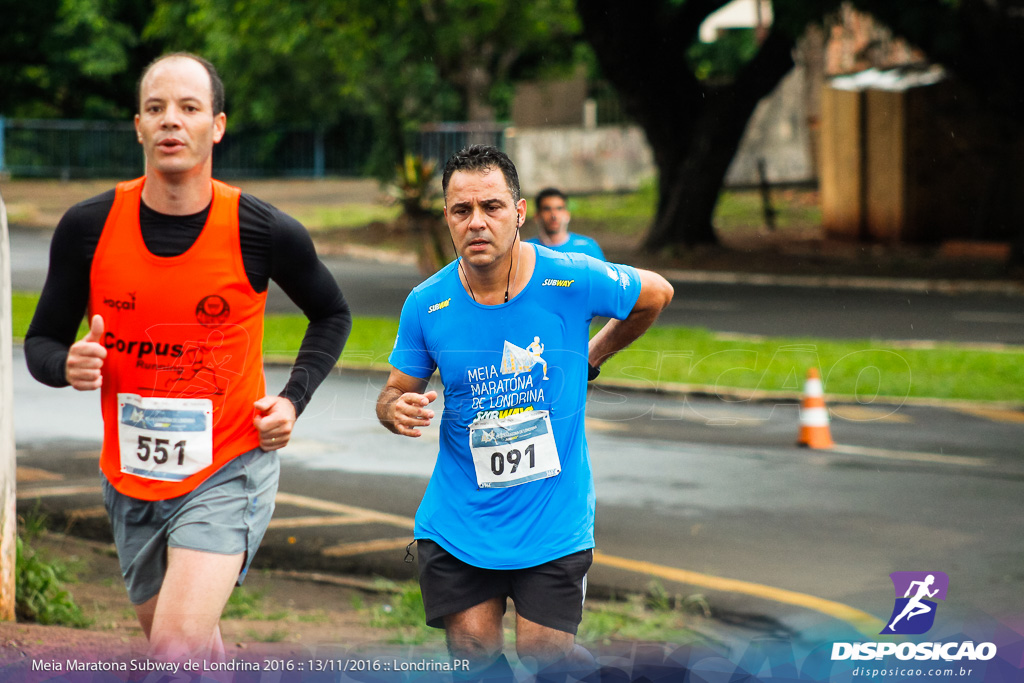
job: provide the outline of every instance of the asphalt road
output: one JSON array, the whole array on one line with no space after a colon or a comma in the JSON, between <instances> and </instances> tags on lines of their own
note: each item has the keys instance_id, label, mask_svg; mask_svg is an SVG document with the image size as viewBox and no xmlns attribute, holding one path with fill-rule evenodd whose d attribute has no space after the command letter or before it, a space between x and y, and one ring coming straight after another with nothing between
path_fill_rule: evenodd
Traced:
<instances>
[{"instance_id":1,"label":"asphalt road","mask_svg":"<svg viewBox=\"0 0 1024 683\"><path fill-rule=\"evenodd\" d=\"M1019 513L1024 467L1019 448L1024 432L1024 414L981 413L942 408L833 405L835 451L796 449L796 405L718 401L595 390L588 405L588 433L598 499L597 538L602 557L591 572L591 589L600 594L642 590L657 582L672 593L704 595L724 630L748 638L764 632L796 638L851 637L854 627L829 606L837 603L882 620L892 607L891 571L944 570L957 592L942 609L949 629L980 614L1007 618L1019 611L1024 553L1024 522ZM321 388L300 421L296 437L282 456L282 498L258 562L299 568L412 576L412 566L403 562L412 517L433 466L437 445L436 427L419 440L392 436L376 423L372 407L384 375L369 373L336 373ZM94 486L100 421L97 396L43 387L28 378L19 349L15 369L15 423L20 467L57 474L57 480L19 485L22 506L31 506L35 489L72 485L70 495L45 497L46 505L62 507L79 526L100 501L75 485ZM780 589L811 598L811 607L795 605L772 596ZM274 367L268 371L269 387L283 385L286 371ZM743 581L749 590L722 589L716 581Z\"/></svg>"},{"instance_id":2,"label":"asphalt road","mask_svg":"<svg viewBox=\"0 0 1024 683\"><path fill-rule=\"evenodd\" d=\"M1020 516L1024 416L1015 412L896 406L832 405L835 451L808 451L795 448L796 405L724 401L597 390L590 395L588 429L598 497L597 542L605 557L590 574L596 591L643 589L656 580L672 592L706 595L716 614L734 628L798 637L849 634L853 626L829 611L834 602L883 620L893 605L890 571L945 570L957 592L943 609L946 627L984 615L1009 618L1019 612L1024 554L1024 521ZM402 560L411 517L433 466L437 434L415 441L390 435L375 423L372 407L381 383L380 375L347 373L331 376L303 417L296 440L283 455L282 499L260 561L297 563L310 568L412 575ZM733 285L677 281L675 300L660 322L703 326L725 332L889 339L927 339L1024 344L1024 317L1018 297L836 288ZM19 351L15 361L16 429L20 466L50 471L67 482L94 482L99 430L98 397L44 388L29 378ZM409 289L421 280L413 268L330 258L328 262L358 315L396 315ZM12 232L12 277L15 289L40 289L46 268L48 236L43 233ZM91 493L47 497L73 510L96 510ZM814 598L816 607L799 606L771 597L779 589ZM742 581L749 591L722 589L715 579ZM291 305L272 291L271 309L286 310ZM268 372L271 387L283 384L282 370Z\"/></svg>"},{"instance_id":3,"label":"asphalt road","mask_svg":"<svg viewBox=\"0 0 1024 683\"><path fill-rule=\"evenodd\" d=\"M659 324L687 325L740 334L887 340L935 340L980 343L1024 344L1024 297L970 292L956 294L880 289L814 286L807 287L764 284L727 284L719 282L696 282L674 278L675 299L661 317ZM357 315L397 316L409 291L423 279L414 267L390 263L379 263L332 257L325 260ZM39 291L45 279L50 234L46 231L15 229L11 230L12 282L15 290ZM267 304L271 311L297 311L281 291L272 285Z\"/></svg>"},{"instance_id":4,"label":"asphalt road","mask_svg":"<svg viewBox=\"0 0 1024 683\"><path fill-rule=\"evenodd\" d=\"M676 292L674 299L657 324L703 327L714 331L753 335L889 340L934 340L977 343L1024 344L1024 298L1002 294L922 292L842 287L812 287L684 281L669 275ZM331 258L325 260L357 315L397 316L409 291L423 279L415 268L396 264L373 263ZM279 289L272 287L267 306L276 311L297 310Z\"/></svg>"}]
</instances>

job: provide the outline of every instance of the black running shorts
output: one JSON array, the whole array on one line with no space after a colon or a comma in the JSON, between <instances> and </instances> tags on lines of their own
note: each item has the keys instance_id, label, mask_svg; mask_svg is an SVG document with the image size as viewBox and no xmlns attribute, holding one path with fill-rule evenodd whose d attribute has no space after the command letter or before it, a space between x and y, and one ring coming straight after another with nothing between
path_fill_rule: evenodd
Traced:
<instances>
[{"instance_id":1,"label":"black running shorts","mask_svg":"<svg viewBox=\"0 0 1024 683\"><path fill-rule=\"evenodd\" d=\"M575 635L581 620L586 588L586 575L593 561L593 550L585 550L562 557L538 566L513 570L496 570L480 568L464 563L433 541L421 539L417 542L421 592L428 626L444 629L444 616L456 614L493 598L511 598L518 614L530 621L543 626Z\"/></svg>"}]
</instances>

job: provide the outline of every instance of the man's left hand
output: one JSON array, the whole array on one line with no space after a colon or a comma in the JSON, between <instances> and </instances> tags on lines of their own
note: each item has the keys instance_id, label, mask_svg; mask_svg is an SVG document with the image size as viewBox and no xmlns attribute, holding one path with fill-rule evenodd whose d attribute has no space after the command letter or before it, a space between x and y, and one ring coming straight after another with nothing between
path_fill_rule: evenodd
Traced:
<instances>
[{"instance_id":1,"label":"man's left hand","mask_svg":"<svg viewBox=\"0 0 1024 683\"><path fill-rule=\"evenodd\" d=\"M297 418L294 406L289 399L279 396L271 396L267 395L253 404L258 414L253 419L254 425L258 431L260 439L260 447L265 451L272 451L282 448L288 444L294 424Z\"/></svg>"}]
</instances>

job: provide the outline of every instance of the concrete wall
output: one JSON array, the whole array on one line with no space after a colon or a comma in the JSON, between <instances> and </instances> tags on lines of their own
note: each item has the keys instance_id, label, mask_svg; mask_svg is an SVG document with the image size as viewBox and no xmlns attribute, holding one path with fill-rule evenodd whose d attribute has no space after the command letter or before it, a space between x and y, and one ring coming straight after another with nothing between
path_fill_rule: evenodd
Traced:
<instances>
[{"instance_id":1,"label":"concrete wall","mask_svg":"<svg viewBox=\"0 0 1024 683\"><path fill-rule=\"evenodd\" d=\"M505 149L516 164L526 196L544 187L555 186L576 194L603 191L626 191L636 189L643 181L656 175L652 154L642 130L635 126L603 126L594 128L542 126L536 127L518 125L506 130ZM756 186L759 181L757 161L764 158L768 183L806 183L816 181L805 95L805 69L797 66L758 107L749 123L740 147L726 175L725 186ZM541 110L534 101L534 110Z\"/></svg>"},{"instance_id":2,"label":"concrete wall","mask_svg":"<svg viewBox=\"0 0 1024 683\"><path fill-rule=\"evenodd\" d=\"M512 120L517 127L578 126L583 125L583 109L587 94L586 72L582 69L573 79L560 81L525 82L516 85L515 94L512 106Z\"/></svg>"},{"instance_id":3,"label":"concrete wall","mask_svg":"<svg viewBox=\"0 0 1024 683\"><path fill-rule=\"evenodd\" d=\"M798 66L789 72L770 95L759 103L749 121L738 151L727 172L725 182L726 186L753 186L759 182L757 160L764 158L768 183L809 183L815 181L815 170L811 152L812 146L808 121L806 90L806 68Z\"/></svg>"},{"instance_id":4,"label":"concrete wall","mask_svg":"<svg viewBox=\"0 0 1024 683\"><path fill-rule=\"evenodd\" d=\"M505 149L516 165L524 195L528 198L545 187L555 186L568 193L579 194L603 191L636 190L644 180L656 175L652 154L641 129L637 127L604 126L591 129L573 128L509 128L505 134Z\"/></svg>"}]
</instances>

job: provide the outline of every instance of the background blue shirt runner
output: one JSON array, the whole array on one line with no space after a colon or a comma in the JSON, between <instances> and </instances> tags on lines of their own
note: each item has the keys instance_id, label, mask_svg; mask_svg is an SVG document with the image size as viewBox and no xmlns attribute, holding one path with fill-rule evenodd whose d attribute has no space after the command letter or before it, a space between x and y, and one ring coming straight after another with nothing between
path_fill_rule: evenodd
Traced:
<instances>
[{"instance_id":1,"label":"background blue shirt runner","mask_svg":"<svg viewBox=\"0 0 1024 683\"><path fill-rule=\"evenodd\" d=\"M581 253L602 260L606 260L603 251L595 240L587 236L569 232L567 241L560 245L556 246L551 246L543 245L538 237L530 238L524 241L529 243L541 245L558 252L563 253Z\"/></svg>"},{"instance_id":2,"label":"background blue shirt runner","mask_svg":"<svg viewBox=\"0 0 1024 683\"><path fill-rule=\"evenodd\" d=\"M415 378L429 378L436 368L445 389L438 459L415 519L415 538L433 540L459 559L474 566L493 569L515 569L534 566L594 546L595 493L584 429L590 323L594 315L625 319L641 294L638 272L630 266L610 264L579 254L561 254L537 245L536 268L524 289L506 304L487 306L476 303L460 282L456 260L411 291L403 307L398 335L389 360L396 369ZM558 475L506 488L479 488L469 444L469 426L473 421L529 410L549 410L562 471Z\"/></svg>"}]
</instances>

